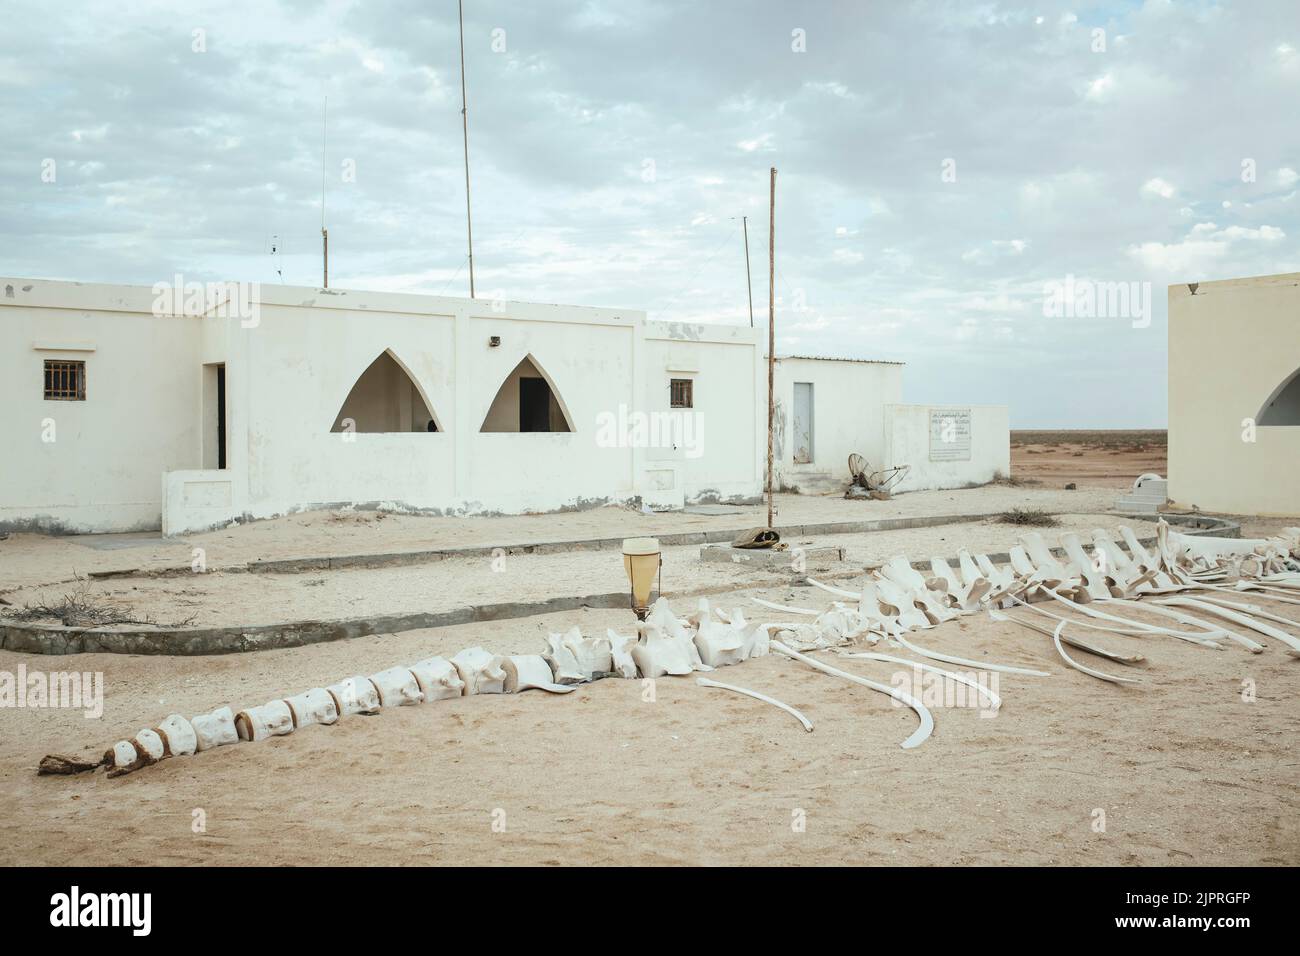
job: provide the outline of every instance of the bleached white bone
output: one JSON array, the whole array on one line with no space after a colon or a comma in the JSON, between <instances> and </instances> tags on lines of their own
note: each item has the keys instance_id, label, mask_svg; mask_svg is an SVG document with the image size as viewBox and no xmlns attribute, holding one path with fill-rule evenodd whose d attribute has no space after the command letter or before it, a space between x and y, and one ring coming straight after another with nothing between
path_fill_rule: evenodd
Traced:
<instances>
[{"instance_id":1,"label":"bleached white bone","mask_svg":"<svg viewBox=\"0 0 1300 956\"><path fill-rule=\"evenodd\" d=\"M1258 621L1246 614L1224 607L1191 598L1161 598L1157 603L1174 606L1183 606L1195 608L1244 626L1263 634L1281 641L1294 651L1300 652L1300 641L1270 624ZM1239 638L1253 650L1262 646L1245 638Z\"/></svg>"},{"instance_id":2,"label":"bleached white bone","mask_svg":"<svg viewBox=\"0 0 1300 956\"><path fill-rule=\"evenodd\" d=\"M516 693L529 689L540 689L555 693L567 693L576 689L575 684L563 685L555 683L553 673L549 664L541 655L517 655L503 657L502 664L506 674L505 693Z\"/></svg>"},{"instance_id":3,"label":"bleached white bone","mask_svg":"<svg viewBox=\"0 0 1300 956\"><path fill-rule=\"evenodd\" d=\"M825 584L810 577L805 577L806 582L813 586L842 598L846 598L857 600L861 598L861 594L857 592L845 590L840 588Z\"/></svg>"},{"instance_id":4,"label":"bleached white bone","mask_svg":"<svg viewBox=\"0 0 1300 956\"><path fill-rule=\"evenodd\" d=\"M1201 599L1206 602L1219 605L1273 622L1283 624L1300 629L1300 622L1276 615L1257 605L1251 604L1242 604L1211 596L1207 596ZM1295 651L1300 651L1300 639L1287 635L1294 643L1283 641Z\"/></svg>"},{"instance_id":5,"label":"bleached white bone","mask_svg":"<svg viewBox=\"0 0 1300 956\"><path fill-rule=\"evenodd\" d=\"M956 617L956 613L942 602L929 589L924 578L911 565L905 557L897 556L890 559L881 570L882 577L897 587L900 594L906 595L910 600L911 605L924 614L930 624L943 623Z\"/></svg>"},{"instance_id":6,"label":"bleached white bone","mask_svg":"<svg viewBox=\"0 0 1300 956\"><path fill-rule=\"evenodd\" d=\"M607 637L584 637L578 627L574 626L561 637L564 647L573 655L578 671L591 680L594 676L607 674L613 669L611 647Z\"/></svg>"},{"instance_id":7,"label":"bleached white bone","mask_svg":"<svg viewBox=\"0 0 1300 956\"><path fill-rule=\"evenodd\" d=\"M919 647L909 642L902 635L898 635L893 638L907 649L920 656L935 660L987 670L1033 676L1051 676L1049 672L1045 672L1009 665L1004 665L982 662L978 662L955 656L944 654Z\"/></svg>"},{"instance_id":8,"label":"bleached white bone","mask_svg":"<svg viewBox=\"0 0 1300 956\"><path fill-rule=\"evenodd\" d=\"M111 776L127 773L146 765L150 762L146 756L142 758L133 743L129 741L123 740L113 745L104 755L104 762Z\"/></svg>"},{"instance_id":9,"label":"bleached white bone","mask_svg":"<svg viewBox=\"0 0 1300 956\"><path fill-rule=\"evenodd\" d=\"M749 596L748 599L753 602L769 609L790 613L815 617L819 616L823 612L815 609L792 606L769 601L753 596Z\"/></svg>"},{"instance_id":10,"label":"bleached white bone","mask_svg":"<svg viewBox=\"0 0 1300 956\"><path fill-rule=\"evenodd\" d=\"M1122 654L1062 633L1061 640L1066 644L1119 663L1132 665L1146 661L1142 654ZM1017 623L1050 637L1053 637L1053 628L1021 617L1009 615L995 609L989 609L989 617L996 621ZM1080 624L1085 622L1068 620L1054 615L1048 614L1052 619L1069 624ZM1030 605L1023 605L1033 609Z\"/></svg>"},{"instance_id":11,"label":"bleached white bone","mask_svg":"<svg viewBox=\"0 0 1300 956\"><path fill-rule=\"evenodd\" d=\"M744 631L718 621L702 620L692 638L703 663L716 667L734 665L743 661Z\"/></svg>"},{"instance_id":12,"label":"bleached white bone","mask_svg":"<svg viewBox=\"0 0 1300 956\"><path fill-rule=\"evenodd\" d=\"M1090 617L1103 620L1107 620L1156 634L1162 634L1202 644L1208 639L1204 633L1189 633L1129 619L1115 615L1075 602L1048 588L1044 588L1044 592L1060 603Z\"/></svg>"},{"instance_id":13,"label":"bleached white bone","mask_svg":"<svg viewBox=\"0 0 1300 956\"><path fill-rule=\"evenodd\" d=\"M863 581L863 602L869 602L873 596L884 615L895 619L899 625L909 630L913 628L927 629L935 625L922 609L917 606L911 595L893 582L884 578L869 578Z\"/></svg>"},{"instance_id":14,"label":"bleached white bone","mask_svg":"<svg viewBox=\"0 0 1300 956\"><path fill-rule=\"evenodd\" d=\"M463 696L465 686L455 666L448 660L438 655L419 661L408 668L414 676L425 701L430 702Z\"/></svg>"},{"instance_id":15,"label":"bleached white bone","mask_svg":"<svg viewBox=\"0 0 1300 956\"><path fill-rule=\"evenodd\" d=\"M637 635L625 635L619 634L612 629L607 629L607 637L610 641L612 669L619 677L627 679L637 679L637 666L632 656L631 651L637 640Z\"/></svg>"},{"instance_id":16,"label":"bleached white bone","mask_svg":"<svg viewBox=\"0 0 1300 956\"><path fill-rule=\"evenodd\" d=\"M1061 632L1068 623L1063 621L1058 623L1052 635L1054 646L1063 660L1071 667L1097 679L1113 683L1140 683L1136 679L1116 676L1088 667L1072 659L1065 651L1061 641Z\"/></svg>"},{"instance_id":17,"label":"bleached white bone","mask_svg":"<svg viewBox=\"0 0 1300 956\"><path fill-rule=\"evenodd\" d=\"M297 728L315 724L328 725L335 723L339 716L337 706L329 692L323 688L314 688L284 700L289 707L296 727Z\"/></svg>"},{"instance_id":18,"label":"bleached white bone","mask_svg":"<svg viewBox=\"0 0 1300 956\"><path fill-rule=\"evenodd\" d=\"M180 714L171 714L155 728L164 746L165 753L169 756L191 755L196 752L197 740L194 729L190 722Z\"/></svg>"},{"instance_id":19,"label":"bleached white bone","mask_svg":"<svg viewBox=\"0 0 1300 956\"><path fill-rule=\"evenodd\" d=\"M393 667L369 676L369 679L378 692L381 707L390 707L420 704L424 699L416 678L408 667Z\"/></svg>"},{"instance_id":20,"label":"bleached white bone","mask_svg":"<svg viewBox=\"0 0 1300 956\"><path fill-rule=\"evenodd\" d=\"M547 647L543 654L554 675L556 682L563 684L573 684L590 680L591 674L582 668L572 648L565 642L564 635L550 633L546 640Z\"/></svg>"},{"instance_id":21,"label":"bleached white bone","mask_svg":"<svg viewBox=\"0 0 1300 956\"><path fill-rule=\"evenodd\" d=\"M679 639L669 637L658 627L643 621L639 628L639 642L631 647L631 655L642 678L655 678L668 675L683 675L691 673L694 668L691 654Z\"/></svg>"},{"instance_id":22,"label":"bleached white bone","mask_svg":"<svg viewBox=\"0 0 1300 956\"><path fill-rule=\"evenodd\" d=\"M692 638L692 633L685 623L675 616L667 600L661 597L652 605L644 623L658 629L665 639L679 643L685 650L694 670L709 671L713 668L703 662Z\"/></svg>"},{"instance_id":23,"label":"bleached white bone","mask_svg":"<svg viewBox=\"0 0 1300 956\"><path fill-rule=\"evenodd\" d=\"M134 746L138 754L147 755L150 762L158 762L168 755L162 737L156 731L147 728L139 731L132 740Z\"/></svg>"},{"instance_id":24,"label":"bleached white bone","mask_svg":"<svg viewBox=\"0 0 1300 956\"><path fill-rule=\"evenodd\" d=\"M1085 589L1093 600L1108 600L1112 595L1105 579L1105 575L1095 567L1093 561L1084 551L1079 536L1071 531L1060 536L1061 544L1073 566L1078 568Z\"/></svg>"},{"instance_id":25,"label":"bleached white bone","mask_svg":"<svg viewBox=\"0 0 1300 956\"><path fill-rule=\"evenodd\" d=\"M235 726L240 739L246 741L261 741L272 736L287 735L294 730L293 717L288 705L282 700L274 700L258 707L250 707L238 712L235 717Z\"/></svg>"},{"instance_id":26,"label":"bleached white bone","mask_svg":"<svg viewBox=\"0 0 1300 956\"><path fill-rule=\"evenodd\" d=\"M190 721L196 735L196 750L200 752L224 745L237 743L239 739L234 725L234 715L230 707L224 706L208 714L191 716Z\"/></svg>"},{"instance_id":27,"label":"bleached white bone","mask_svg":"<svg viewBox=\"0 0 1300 956\"><path fill-rule=\"evenodd\" d=\"M368 677L355 676L343 680L326 688L334 700L339 716L348 716L359 713L372 713L379 710L381 705L378 691Z\"/></svg>"},{"instance_id":28,"label":"bleached white bone","mask_svg":"<svg viewBox=\"0 0 1300 956\"><path fill-rule=\"evenodd\" d=\"M772 641L771 650L806 664L814 669L832 676L836 676L875 690L903 703L915 711L920 721L919 728L900 745L904 749L912 749L924 742L931 734L934 726L932 716L927 708L916 698L900 689L887 686L838 669L793 650L777 641Z\"/></svg>"},{"instance_id":29,"label":"bleached white bone","mask_svg":"<svg viewBox=\"0 0 1300 956\"><path fill-rule=\"evenodd\" d=\"M462 650L451 658L451 662L456 668L461 679L465 684L464 692L465 696L477 694L503 694L506 676L501 657L490 652L481 647L476 646Z\"/></svg>"},{"instance_id":30,"label":"bleached white bone","mask_svg":"<svg viewBox=\"0 0 1300 956\"><path fill-rule=\"evenodd\" d=\"M1139 601L1123 599L1113 601L1112 605L1124 608L1132 608L1172 619L1184 624L1188 624L1202 629L1202 637L1216 644L1218 638L1225 638L1242 644L1256 653L1262 651L1263 647L1249 638L1228 629L1219 624L1210 622L1170 607L1159 607L1153 600Z\"/></svg>"},{"instance_id":31,"label":"bleached white bone","mask_svg":"<svg viewBox=\"0 0 1300 956\"><path fill-rule=\"evenodd\" d=\"M697 679L697 685L723 689L742 694L780 708L795 717L804 727L807 732L811 732L815 729L813 723L809 720L798 710L780 701L765 694L749 689L726 683L719 682L708 678L701 677Z\"/></svg>"},{"instance_id":32,"label":"bleached white bone","mask_svg":"<svg viewBox=\"0 0 1300 956\"><path fill-rule=\"evenodd\" d=\"M876 652L847 652L841 651L839 656L855 659L865 659L900 664L942 676L955 682L969 686L986 698L995 710L1000 708L1002 701L997 694L977 680L961 673L944 669L924 662Z\"/></svg>"}]
</instances>

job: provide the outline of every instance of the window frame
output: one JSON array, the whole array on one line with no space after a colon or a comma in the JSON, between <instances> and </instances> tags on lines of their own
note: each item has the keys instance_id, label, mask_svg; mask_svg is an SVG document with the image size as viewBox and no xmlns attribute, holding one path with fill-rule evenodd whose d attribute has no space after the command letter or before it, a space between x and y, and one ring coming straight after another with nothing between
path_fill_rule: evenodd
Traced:
<instances>
[{"instance_id":1,"label":"window frame","mask_svg":"<svg viewBox=\"0 0 1300 956\"><path fill-rule=\"evenodd\" d=\"M694 409L694 378L670 378L669 385L669 409ZM678 403L678 386L684 386L685 403Z\"/></svg>"},{"instance_id":2,"label":"window frame","mask_svg":"<svg viewBox=\"0 0 1300 956\"><path fill-rule=\"evenodd\" d=\"M86 361L82 359L53 359L45 358L43 362L43 401L85 401L87 390L87 374ZM73 387L51 384L58 381L58 373L74 372Z\"/></svg>"}]
</instances>

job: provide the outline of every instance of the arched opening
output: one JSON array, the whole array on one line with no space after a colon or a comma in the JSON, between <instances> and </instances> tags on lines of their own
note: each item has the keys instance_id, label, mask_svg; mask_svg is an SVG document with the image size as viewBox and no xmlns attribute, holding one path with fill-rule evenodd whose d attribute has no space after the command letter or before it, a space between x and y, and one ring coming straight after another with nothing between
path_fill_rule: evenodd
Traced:
<instances>
[{"instance_id":1,"label":"arched opening","mask_svg":"<svg viewBox=\"0 0 1300 956\"><path fill-rule=\"evenodd\" d=\"M570 432L574 430L566 408L553 383L531 356L527 354L513 370L501 385L483 422L480 432Z\"/></svg>"},{"instance_id":2,"label":"arched opening","mask_svg":"<svg viewBox=\"0 0 1300 956\"><path fill-rule=\"evenodd\" d=\"M1273 393L1264 404L1256 418L1257 425L1266 426L1300 426L1300 369L1297 369L1275 389Z\"/></svg>"},{"instance_id":3,"label":"arched opening","mask_svg":"<svg viewBox=\"0 0 1300 956\"><path fill-rule=\"evenodd\" d=\"M385 350L368 366L353 385L337 415L331 429L334 433L349 431L361 433L434 432L441 430L436 417L412 376L390 351Z\"/></svg>"}]
</instances>

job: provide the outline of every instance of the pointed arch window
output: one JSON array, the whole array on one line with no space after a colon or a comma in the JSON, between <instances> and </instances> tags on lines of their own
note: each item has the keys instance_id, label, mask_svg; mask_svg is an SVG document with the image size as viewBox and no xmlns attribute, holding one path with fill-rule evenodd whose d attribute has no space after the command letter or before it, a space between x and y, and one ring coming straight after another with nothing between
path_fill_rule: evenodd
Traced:
<instances>
[{"instance_id":1,"label":"pointed arch window","mask_svg":"<svg viewBox=\"0 0 1300 956\"><path fill-rule=\"evenodd\" d=\"M480 432L574 432L568 409L553 382L530 353L523 358L501 385L480 428Z\"/></svg>"},{"instance_id":2,"label":"pointed arch window","mask_svg":"<svg viewBox=\"0 0 1300 956\"><path fill-rule=\"evenodd\" d=\"M1300 369L1297 369L1277 387L1261 409L1256 419L1257 424L1263 426L1300 426Z\"/></svg>"},{"instance_id":3,"label":"pointed arch window","mask_svg":"<svg viewBox=\"0 0 1300 956\"><path fill-rule=\"evenodd\" d=\"M335 418L331 432L379 433L432 432L442 431L441 426L426 397L406 367L390 350L385 350L361 374L350 390Z\"/></svg>"}]
</instances>

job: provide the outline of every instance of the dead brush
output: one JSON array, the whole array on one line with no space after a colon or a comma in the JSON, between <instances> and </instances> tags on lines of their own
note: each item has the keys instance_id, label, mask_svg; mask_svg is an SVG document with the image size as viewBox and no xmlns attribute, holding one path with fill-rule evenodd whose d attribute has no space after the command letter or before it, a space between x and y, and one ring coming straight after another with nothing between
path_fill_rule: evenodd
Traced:
<instances>
[{"instance_id":1,"label":"dead brush","mask_svg":"<svg viewBox=\"0 0 1300 956\"><path fill-rule=\"evenodd\" d=\"M88 581L80 576L75 576L76 586L72 592L63 594L59 599L43 599L34 603L26 602L22 608L10 613L11 618L22 621L54 620L66 627L95 627L117 625L135 625L158 626L157 622L149 615L139 618L131 616L129 607L104 595L92 592ZM194 622L192 617L168 626L184 626Z\"/></svg>"},{"instance_id":2,"label":"dead brush","mask_svg":"<svg viewBox=\"0 0 1300 956\"><path fill-rule=\"evenodd\" d=\"M998 516L997 522L1020 526L1049 527L1057 527L1060 523L1057 517L1053 514L1040 509L1030 509L1014 508Z\"/></svg>"}]
</instances>

